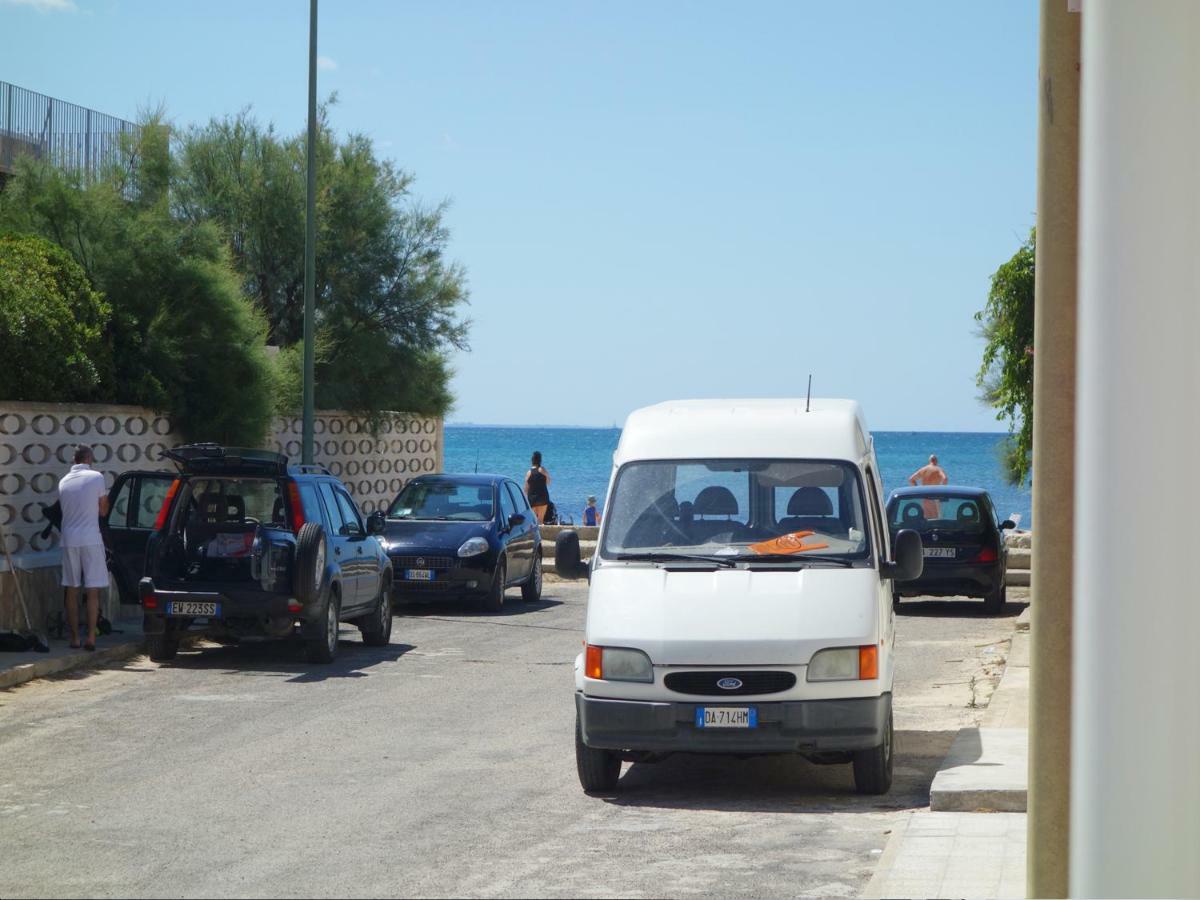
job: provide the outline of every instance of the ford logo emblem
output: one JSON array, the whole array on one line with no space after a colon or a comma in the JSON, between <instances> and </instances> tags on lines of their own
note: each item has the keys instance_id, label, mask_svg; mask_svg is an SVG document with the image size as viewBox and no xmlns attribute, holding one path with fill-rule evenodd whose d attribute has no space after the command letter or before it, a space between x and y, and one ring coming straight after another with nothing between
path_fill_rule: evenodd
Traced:
<instances>
[{"instance_id":1,"label":"ford logo emblem","mask_svg":"<svg viewBox=\"0 0 1200 900\"><path fill-rule=\"evenodd\" d=\"M725 677L717 681L717 686L723 690L737 690L743 686L742 680L734 677Z\"/></svg>"}]
</instances>

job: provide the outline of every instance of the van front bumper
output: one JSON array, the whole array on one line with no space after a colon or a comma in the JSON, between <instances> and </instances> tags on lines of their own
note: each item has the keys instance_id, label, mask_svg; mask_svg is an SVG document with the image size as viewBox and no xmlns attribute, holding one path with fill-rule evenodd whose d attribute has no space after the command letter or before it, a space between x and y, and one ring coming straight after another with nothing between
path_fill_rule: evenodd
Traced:
<instances>
[{"instance_id":1,"label":"van front bumper","mask_svg":"<svg viewBox=\"0 0 1200 900\"><path fill-rule=\"evenodd\" d=\"M584 742L589 748L633 751L755 754L865 750L882 745L891 707L891 693L869 698L775 702L733 701L714 698L710 703L650 702L592 698L576 692L576 704ZM705 706L754 707L757 711L757 727L741 729L698 728L695 724L697 708Z\"/></svg>"}]
</instances>

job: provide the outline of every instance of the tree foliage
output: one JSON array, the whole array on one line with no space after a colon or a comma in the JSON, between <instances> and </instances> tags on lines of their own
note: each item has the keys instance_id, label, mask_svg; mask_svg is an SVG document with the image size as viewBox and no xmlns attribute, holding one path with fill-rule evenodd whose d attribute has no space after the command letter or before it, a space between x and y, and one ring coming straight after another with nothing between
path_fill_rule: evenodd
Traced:
<instances>
[{"instance_id":1,"label":"tree foliage","mask_svg":"<svg viewBox=\"0 0 1200 900\"><path fill-rule=\"evenodd\" d=\"M984 401L996 409L996 419L1009 422L1010 436L1004 450L1004 466L1012 484L1026 484L1031 476L1033 414L1035 231L1031 230L1029 238L992 276L991 287L985 307L975 316L986 342L977 381Z\"/></svg>"},{"instance_id":2,"label":"tree foliage","mask_svg":"<svg viewBox=\"0 0 1200 900\"><path fill-rule=\"evenodd\" d=\"M444 223L445 204L426 208L410 196L411 177L375 155L371 139L358 134L337 140L322 109L318 135L316 297L319 325L316 398L319 406L376 413L386 409L443 414L450 405L448 351L466 346L467 324L458 313L467 300L465 272L445 259L449 235ZM267 318L269 342L285 350L298 344L303 330L305 155L304 136L283 137L245 112L185 132L179 140L179 170L172 199L177 215L191 222L214 221L226 231L245 291L254 297ZM284 352L277 358L283 385L296 383L289 370L299 357Z\"/></svg>"},{"instance_id":3,"label":"tree foliage","mask_svg":"<svg viewBox=\"0 0 1200 900\"><path fill-rule=\"evenodd\" d=\"M134 148L141 158L135 175L117 168L88 183L39 161L24 159L0 199L0 227L50 239L68 252L112 306L112 314L102 329L103 350L96 349L97 357L112 359L111 381L103 395L108 400L167 410L185 435L192 439L257 444L266 432L272 409L272 373L263 347L264 321L251 302L243 297L220 230L209 224L185 222L173 216L169 208L170 166L164 128L149 121Z\"/></svg>"},{"instance_id":4,"label":"tree foliage","mask_svg":"<svg viewBox=\"0 0 1200 900\"><path fill-rule=\"evenodd\" d=\"M0 358L3 362L3 375L0 379L0 398L12 400L87 401L102 395L111 380L110 355L102 337L112 311L99 293L92 288L83 269L63 249L46 240L33 236L0 235Z\"/></svg>"}]
</instances>

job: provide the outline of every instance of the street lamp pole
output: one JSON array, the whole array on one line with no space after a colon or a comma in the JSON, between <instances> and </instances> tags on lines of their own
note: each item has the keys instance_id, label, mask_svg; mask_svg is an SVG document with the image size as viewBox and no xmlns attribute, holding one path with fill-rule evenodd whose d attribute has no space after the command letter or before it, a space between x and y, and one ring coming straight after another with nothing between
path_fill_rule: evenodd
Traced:
<instances>
[{"instance_id":1,"label":"street lamp pole","mask_svg":"<svg viewBox=\"0 0 1200 900\"><path fill-rule=\"evenodd\" d=\"M314 380L315 354L315 247L316 238L315 217L317 123L316 119L317 49L317 0L310 0L310 32L309 36L306 217L304 277L302 462L309 465L314 462L313 444L314 436L315 384Z\"/></svg>"}]
</instances>

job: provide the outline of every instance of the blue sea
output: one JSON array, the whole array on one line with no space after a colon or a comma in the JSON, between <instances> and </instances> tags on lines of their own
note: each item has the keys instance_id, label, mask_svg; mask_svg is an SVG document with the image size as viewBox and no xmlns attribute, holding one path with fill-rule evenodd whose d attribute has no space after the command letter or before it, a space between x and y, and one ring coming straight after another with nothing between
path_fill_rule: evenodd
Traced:
<instances>
[{"instance_id":1,"label":"blue sea","mask_svg":"<svg viewBox=\"0 0 1200 900\"><path fill-rule=\"evenodd\" d=\"M445 467L448 472L487 472L508 475L522 483L534 449L543 452L543 464L552 477L550 496L561 514L579 523L587 495L595 495L602 509L613 457L620 435L620 428L581 428L513 427L452 425L445 428ZM1001 517L1020 516L1020 528L1031 529L1031 493L1028 487L1012 487L1002 473L1000 449L1006 435L995 433L934 432L874 432L876 451L886 491L906 485L908 477L935 452L953 484L983 487L989 491Z\"/></svg>"}]
</instances>

